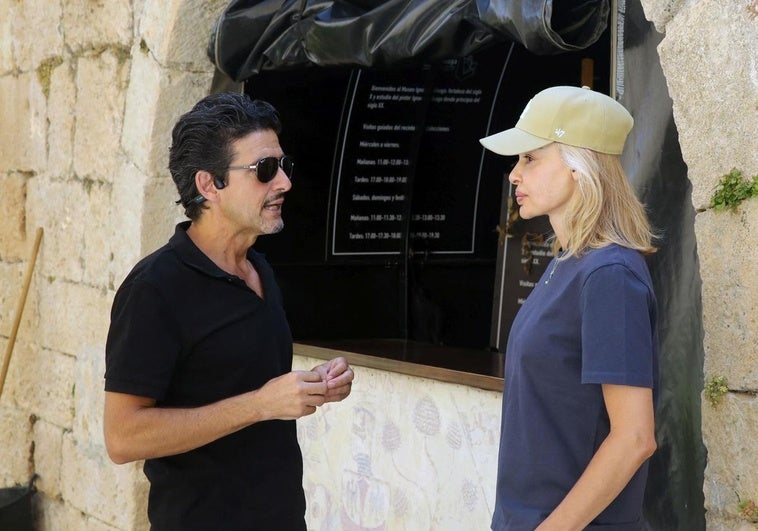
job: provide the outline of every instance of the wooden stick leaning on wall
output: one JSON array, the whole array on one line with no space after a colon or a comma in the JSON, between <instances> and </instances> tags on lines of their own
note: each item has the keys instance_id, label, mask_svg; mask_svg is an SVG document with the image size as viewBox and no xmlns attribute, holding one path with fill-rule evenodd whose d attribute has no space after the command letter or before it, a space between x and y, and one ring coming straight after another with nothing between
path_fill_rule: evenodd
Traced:
<instances>
[{"instance_id":1,"label":"wooden stick leaning on wall","mask_svg":"<svg viewBox=\"0 0 758 531\"><path fill-rule=\"evenodd\" d=\"M9 337L1 373L0 374L0 396L1 396L6 378L12 353L21 319L22 314L35 265L37 256L43 234L43 230L40 226L37 230L31 257L28 265L20 299L17 308L14 323Z\"/></svg>"}]
</instances>

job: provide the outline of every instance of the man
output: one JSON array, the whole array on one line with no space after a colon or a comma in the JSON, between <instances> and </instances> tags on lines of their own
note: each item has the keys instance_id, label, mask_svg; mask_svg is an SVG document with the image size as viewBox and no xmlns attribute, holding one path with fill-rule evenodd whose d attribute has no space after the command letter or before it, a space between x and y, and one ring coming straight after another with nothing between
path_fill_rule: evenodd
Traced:
<instances>
[{"instance_id":1,"label":"man","mask_svg":"<svg viewBox=\"0 0 758 531\"><path fill-rule=\"evenodd\" d=\"M151 484L147 511L153 530L305 530L305 501L302 486L302 462L294 421L327 402L340 401L349 395L354 373L343 358L336 358L309 371L291 371L292 339L273 272L263 256L252 249L258 236L281 231L284 196L291 187L293 164L279 146L279 115L270 104L227 92L206 97L177 121L172 134L169 167L189 221L180 223L168 244L140 261L121 284L114 301L106 349L104 428L108 454L116 464L145 459L144 470Z\"/></svg>"}]
</instances>

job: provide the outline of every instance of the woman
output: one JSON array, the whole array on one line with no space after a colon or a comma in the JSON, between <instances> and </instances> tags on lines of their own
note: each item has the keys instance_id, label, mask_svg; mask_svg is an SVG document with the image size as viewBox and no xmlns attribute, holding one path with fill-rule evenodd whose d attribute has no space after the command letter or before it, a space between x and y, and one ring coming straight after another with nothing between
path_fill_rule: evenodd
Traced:
<instances>
[{"instance_id":1,"label":"woman","mask_svg":"<svg viewBox=\"0 0 758 531\"><path fill-rule=\"evenodd\" d=\"M654 252L651 230L642 207L628 183L619 158L634 120L624 107L613 99L585 88L559 86L541 91L528 103L515 127L480 140L483 146L499 155L519 155L518 161L509 176L522 219L547 215L554 232L555 257L517 314L507 344L496 502L491 528L496 531L604 529L618 531L642 529L642 508L648 460L656 448L654 429L654 390L657 380L656 301L643 255Z\"/></svg>"}]
</instances>

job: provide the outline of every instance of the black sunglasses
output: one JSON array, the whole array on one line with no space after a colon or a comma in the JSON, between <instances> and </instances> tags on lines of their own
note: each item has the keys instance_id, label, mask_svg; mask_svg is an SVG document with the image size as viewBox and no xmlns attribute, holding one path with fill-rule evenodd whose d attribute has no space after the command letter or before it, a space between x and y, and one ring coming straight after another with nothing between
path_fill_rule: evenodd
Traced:
<instances>
[{"instance_id":1,"label":"black sunglasses","mask_svg":"<svg viewBox=\"0 0 758 531\"><path fill-rule=\"evenodd\" d=\"M258 160L255 164L249 165L229 166L227 170L251 170L255 172L258 180L262 183L267 183L273 180L277 173L280 167L291 181L293 177L294 161L292 157L285 155L281 157L265 157Z\"/></svg>"}]
</instances>

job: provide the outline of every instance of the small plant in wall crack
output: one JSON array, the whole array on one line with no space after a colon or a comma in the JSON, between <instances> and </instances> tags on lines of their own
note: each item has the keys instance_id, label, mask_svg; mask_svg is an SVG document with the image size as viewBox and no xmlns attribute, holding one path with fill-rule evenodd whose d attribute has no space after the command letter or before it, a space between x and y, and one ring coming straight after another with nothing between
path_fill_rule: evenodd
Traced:
<instances>
[{"instance_id":1,"label":"small plant in wall crack","mask_svg":"<svg viewBox=\"0 0 758 531\"><path fill-rule=\"evenodd\" d=\"M741 171L734 168L728 173L722 176L719 181L718 187L711 200L711 207L717 210L729 210L734 211L741 202L748 198L758 196L758 175L748 178L744 177Z\"/></svg>"},{"instance_id":2,"label":"small plant in wall crack","mask_svg":"<svg viewBox=\"0 0 758 531\"><path fill-rule=\"evenodd\" d=\"M746 500L738 502L738 507L740 516L752 523L758 523L758 505L752 500Z\"/></svg>"},{"instance_id":3,"label":"small plant in wall crack","mask_svg":"<svg viewBox=\"0 0 758 531\"><path fill-rule=\"evenodd\" d=\"M728 392L728 388L726 378L722 376L714 376L705 384L704 393L706 398L714 408L720 403L724 395Z\"/></svg>"}]
</instances>

